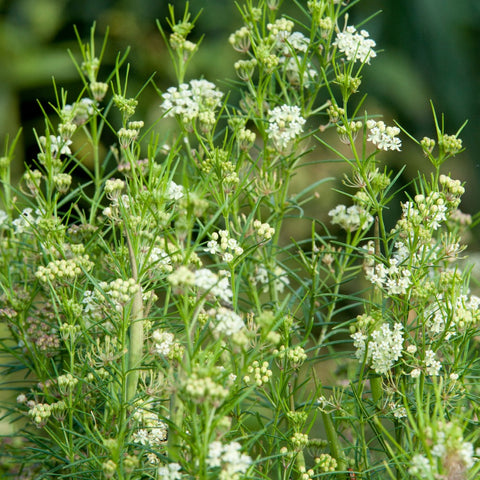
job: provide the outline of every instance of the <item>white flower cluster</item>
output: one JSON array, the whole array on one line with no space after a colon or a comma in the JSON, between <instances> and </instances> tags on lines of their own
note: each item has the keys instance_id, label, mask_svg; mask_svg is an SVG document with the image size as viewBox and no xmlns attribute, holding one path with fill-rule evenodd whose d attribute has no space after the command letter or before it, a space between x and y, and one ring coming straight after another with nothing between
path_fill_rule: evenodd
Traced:
<instances>
[{"instance_id":1,"label":"white flower cluster","mask_svg":"<svg viewBox=\"0 0 480 480\"><path fill-rule=\"evenodd\" d=\"M50 150L50 152L55 158L58 154L63 155L70 155L71 151L69 147L73 142L69 139L65 139L59 136L50 135L48 140L45 136L39 137L40 143L43 147L48 147Z\"/></svg>"},{"instance_id":2,"label":"white flower cluster","mask_svg":"<svg viewBox=\"0 0 480 480\"><path fill-rule=\"evenodd\" d=\"M150 447L157 447L166 442L168 435L168 427L166 423L160 420L158 415L151 410L140 407L133 413L133 419L136 421L140 428L135 430L132 435L132 440L134 443Z\"/></svg>"},{"instance_id":3,"label":"white flower cluster","mask_svg":"<svg viewBox=\"0 0 480 480\"><path fill-rule=\"evenodd\" d=\"M343 53L344 53L348 61L355 61L359 60L363 63L368 63L369 65L371 59L376 57L376 53L373 49L376 45L375 41L369 38L369 34L365 29L358 32L354 26L347 26L345 31L338 33L336 38L333 44Z\"/></svg>"},{"instance_id":4,"label":"white flower cluster","mask_svg":"<svg viewBox=\"0 0 480 480\"><path fill-rule=\"evenodd\" d=\"M420 194L416 195L413 202L406 202L402 204L402 215L392 232L398 232L401 238L405 239L404 242L408 243L416 237L424 244L430 244L432 240L432 231L438 230L447 219L448 208L443 195L438 192L433 192L426 196Z\"/></svg>"},{"instance_id":5,"label":"white flower cluster","mask_svg":"<svg viewBox=\"0 0 480 480\"><path fill-rule=\"evenodd\" d=\"M357 205L353 205L347 208L346 206L341 204L329 211L328 215L333 218L331 219L332 224L337 224L345 230L351 232L358 230L358 229L367 230L373 222L373 217L363 208Z\"/></svg>"},{"instance_id":6,"label":"white flower cluster","mask_svg":"<svg viewBox=\"0 0 480 480\"><path fill-rule=\"evenodd\" d=\"M73 104L66 104L60 112L60 116L64 124L72 123L78 125L85 123L91 116L93 116L96 110L96 102L88 97L84 97L79 101Z\"/></svg>"},{"instance_id":7,"label":"white flower cluster","mask_svg":"<svg viewBox=\"0 0 480 480\"><path fill-rule=\"evenodd\" d=\"M172 272L173 268L172 263L172 259L164 249L160 247L152 247L148 259L148 264L155 264L155 267L159 268L162 272Z\"/></svg>"},{"instance_id":8,"label":"white flower cluster","mask_svg":"<svg viewBox=\"0 0 480 480\"><path fill-rule=\"evenodd\" d=\"M291 32L291 28L281 29L281 25L277 25L279 21L274 24L268 24L271 26L270 30L275 33L275 45L277 52L279 65L283 67L288 80L291 84L296 85L300 84L300 75L302 75L302 82L304 86L309 86L317 77L318 73L310 62L305 63L303 55L307 53L310 42L310 39L298 31ZM286 26L293 27L293 22L287 21L291 23Z\"/></svg>"},{"instance_id":9,"label":"white flower cluster","mask_svg":"<svg viewBox=\"0 0 480 480\"><path fill-rule=\"evenodd\" d=\"M174 181L170 181L167 188L166 193L166 198L169 200L175 201L179 200L184 197L184 187L181 185L177 185Z\"/></svg>"},{"instance_id":10,"label":"white flower cluster","mask_svg":"<svg viewBox=\"0 0 480 480\"><path fill-rule=\"evenodd\" d=\"M435 352L430 349L425 350L424 359L413 368L410 372L410 376L413 378L419 378L423 371L427 376L438 376L440 372L442 366L440 361L436 360ZM409 353L414 354L417 350L414 345L410 345L407 350Z\"/></svg>"},{"instance_id":11,"label":"white flower cluster","mask_svg":"<svg viewBox=\"0 0 480 480\"><path fill-rule=\"evenodd\" d=\"M402 356L403 344L403 325L399 323L395 323L392 330L389 324L385 323L372 332L370 341L366 334L360 331L351 335L354 341L354 346L357 350L356 357L361 361L371 362L371 366L376 373L385 375L399 358Z\"/></svg>"},{"instance_id":12,"label":"white flower cluster","mask_svg":"<svg viewBox=\"0 0 480 480\"><path fill-rule=\"evenodd\" d=\"M200 269L194 272L194 277L193 284L202 290L212 295L222 301L230 304L233 296L229 280L227 276L219 276L210 270L203 268L205 269Z\"/></svg>"},{"instance_id":13,"label":"white flower cluster","mask_svg":"<svg viewBox=\"0 0 480 480\"><path fill-rule=\"evenodd\" d=\"M251 457L241 453L241 445L237 442L231 442L227 444L223 444L219 441L214 441L209 446L209 450L207 460L207 465L211 468L221 467L221 471L218 478L221 480L239 479L240 475L244 475L247 471L252 462Z\"/></svg>"},{"instance_id":14,"label":"white flower cluster","mask_svg":"<svg viewBox=\"0 0 480 480\"><path fill-rule=\"evenodd\" d=\"M450 295L446 296L439 294L429 310L425 315L427 319L426 324L430 333L434 335L445 335L445 340L449 340L453 336L463 332L466 329L473 326L480 321L480 298L475 295L467 295L463 294L459 295L454 298Z\"/></svg>"},{"instance_id":15,"label":"white flower cluster","mask_svg":"<svg viewBox=\"0 0 480 480\"><path fill-rule=\"evenodd\" d=\"M438 376L441 368L441 364L435 357L435 353L433 350L429 349L425 351L425 357L424 361L426 369L426 374L432 376Z\"/></svg>"},{"instance_id":16,"label":"white flower cluster","mask_svg":"<svg viewBox=\"0 0 480 480\"><path fill-rule=\"evenodd\" d=\"M393 414L394 418L399 418L397 419L406 418L407 416L407 411L405 407L397 405L394 401L389 404L390 409Z\"/></svg>"},{"instance_id":17,"label":"white flower cluster","mask_svg":"<svg viewBox=\"0 0 480 480\"><path fill-rule=\"evenodd\" d=\"M391 258L388 263L388 265L381 263L365 267L366 276L372 283L385 290L390 295L403 295L407 293L408 289L411 285L411 271L407 268L403 268L399 265L399 261L395 258Z\"/></svg>"},{"instance_id":18,"label":"white flower cluster","mask_svg":"<svg viewBox=\"0 0 480 480\"><path fill-rule=\"evenodd\" d=\"M180 472L181 468L178 463L171 463L167 465L160 466L157 471L159 480L181 480L182 476Z\"/></svg>"},{"instance_id":19,"label":"white flower cluster","mask_svg":"<svg viewBox=\"0 0 480 480\"><path fill-rule=\"evenodd\" d=\"M36 210L37 217L34 217L32 213L33 209L28 207L23 209L18 218L12 221L12 225L14 226L15 234L19 234L26 233L33 226L39 222L41 213L39 210Z\"/></svg>"},{"instance_id":20,"label":"white flower cluster","mask_svg":"<svg viewBox=\"0 0 480 480\"><path fill-rule=\"evenodd\" d=\"M276 266L271 274L273 284L273 288L276 293L280 294L284 292L285 286L288 286L290 283L288 276L284 269L279 266ZM253 285L257 285L259 283L264 285L262 292L269 293L270 279L268 271L263 265L256 266L255 275L250 278Z\"/></svg>"},{"instance_id":21,"label":"white flower cluster","mask_svg":"<svg viewBox=\"0 0 480 480\"><path fill-rule=\"evenodd\" d=\"M367 140L374 144L378 149L386 151L391 150L400 151L402 144L401 140L397 136L400 132L399 128L395 126L386 126L383 121L375 121L371 119L367 121L367 128L369 129L369 133Z\"/></svg>"},{"instance_id":22,"label":"white flower cluster","mask_svg":"<svg viewBox=\"0 0 480 480\"><path fill-rule=\"evenodd\" d=\"M176 344L175 341L175 337L173 333L168 332L161 330L155 330L152 334L152 341L154 342L153 349L156 354L169 358Z\"/></svg>"},{"instance_id":23,"label":"white flower cluster","mask_svg":"<svg viewBox=\"0 0 480 480\"><path fill-rule=\"evenodd\" d=\"M243 254L243 248L239 245L238 241L233 238L231 238L229 232L226 230L220 230L218 233L214 232L211 236L211 240L207 244L206 251L213 255L220 254L223 261L228 263L232 261L237 257Z\"/></svg>"},{"instance_id":24,"label":"white flower cluster","mask_svg":"<svg viewBox=\"0 0 480 480\"><path fill-rule=\"evenodd\" d=\"M292 143L296 139L303 133L303 126L307 121L302 117L300 108L297 106L281 105L283 106L278 106L268 112L268 120L269 124L267 130L269 138L278 150L283 151L287 149Z\"/></svg>"},{"instance_id":25,"label":"white flower cluster","mask_svg":"<svg viewBox=\"0 0 480 480\"><path fill-rule=\"evenodd\" d=\"M205 113L213 112L220 104L223 95L212 82L203 79L201 80L191 80L188 84L183 83L178 87L172 87L168 88L166 93L162 94L163 102L161 107L167 117L178 116L186 123L194 120L199 117L201 113Z\"/></svg>"},{"instance_id":26,"label":"white flower cluster","mask_svg":"<svg viewBox=\"0 0 480 480\"><path fill-rule=\"evenodd\" d=\"M420 479L443 478L470 478L466 472L477 462L474 456L474 451L473 444L464 440L461 428L453 422L446 422L442 420L435 428L427 427L426 432L427 441L426 444L430 446L430 459L425 455L418 453L412 457L408 473L415 476Z\"/></svg>"},{"instance_id":27,"label":"white flower cluster","mask_svg":"<svg viewBox=\"0 0 480 480\"><path fill-rule=\"evenodd\" d=\"M275 39L277 43L280 42L284 42L289 36L294 26L294 22L283 17L276 20L275 23L271 23L267 24L267 28Z\"/></svg>"},{"instance_id":28,"label":"white flower cluster","mask_svg":"<svg viewBox=\"0 0 480 480\"><path fill-rule=\"evenodd\" d=\"M288 81L293 85L300 85L300 80L301 70L303 71L301 80L304 86L307 87L311 85L315 80L317 78L318 74L313 66L309 61L304 67L302 63L303 59L296 57L285 57L283 56L279 58L279 64L283 65Z\"/></svg>"},{"instance_id":29,"label":"white flower cluster","mask_svg":"<svg viewBox=\"0 0 480 480\"><path fill-rule=\"evenodd\" d=\"M241 316L229 309L224 307L220 307L216 310L215 319L215 323L213 328L214 332L218 333L222 333L228 336L232 336L237 334L246 326Z\"/></svg>"}]
</instances>

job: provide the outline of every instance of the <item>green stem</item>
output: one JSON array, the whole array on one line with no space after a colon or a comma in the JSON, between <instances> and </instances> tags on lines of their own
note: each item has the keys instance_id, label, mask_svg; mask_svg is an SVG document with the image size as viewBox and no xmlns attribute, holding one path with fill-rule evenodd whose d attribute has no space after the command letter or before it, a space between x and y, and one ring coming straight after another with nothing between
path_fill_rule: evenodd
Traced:
<instances>
[{"instance_id":1,"label":"green stem","mask_svg":"<svg viewBox=\"0 0 480 480\"><path fill-rule=\"evenodd\" d=\"M144 327L143 323L144 313L142 293L140 286L139 289L135 294L133 300L132 308L130 316L130 331L127 382L126 391L126 399L128 403L135 397L139 376L139 368L141 364L143 351L144 335ZM138 274L136 260L129 234L126 235L133 280L138 281Z\"/></svg>"},{"instance_id":2,"label":"green stem","mask_svg":"<svg viewBox=\"0 0 480 480\"><path fill-rule=\"evenodd\" d=\"M331 454L336 459L337 463L337 471L345 471L347 466L346 462L335 427L330 414L326 412L322 412L322 417L327 438Z\"/></svg>"}]
</instances>

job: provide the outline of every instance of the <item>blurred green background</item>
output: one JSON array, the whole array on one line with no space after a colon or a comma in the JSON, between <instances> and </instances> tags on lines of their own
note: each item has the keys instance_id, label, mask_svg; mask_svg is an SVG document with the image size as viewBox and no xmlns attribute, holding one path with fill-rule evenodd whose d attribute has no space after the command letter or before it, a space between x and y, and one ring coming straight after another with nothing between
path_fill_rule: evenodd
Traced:
<instances>
[{"instance_id":1,"label":"blurred green background","mask_svg":"<svg viewBox=\"0 0 480 480\"><path fill-rule=\"evenodd\" d=\"M363 92L369 92L367 107L370 113L382 112L387 119L394 118L418 138L434 134L429 99L433 101L439 113L445 112L447 132L453 134L466 118L469 122L462 136L468 151L447 166L454 176L467 181L467 189L462 208L472 214L480 209L480 201L477 192L480 185L480 120L480 0L405 0L399 1L363 0L352 9L350 23L356 23L382 9L366 26L382 52L364 72ZM131 47L130 93L134 94L154 70L156 84L164 88L174 83L173 72L154 19L164 20L168 13L168 1L162 0L0 0L0 138L15 134L20 124L25 128L17 154L17 171L37 153L32 128L43 129L43 122L37 98L45 105L53 99L52 77L69 91L69 99L73 100L80 90L77 73L66 51L70 49L78 54L73 26L77 26L81 36L87 40L92 22L97 21L97 31L100 36L110 27L110 39L106 63L112 64L118 52ZM240 27L241 21L233 0L190 0L191 11L204 10L193 36L206 35L203 46L195 59L190 76L202 75L213 81L234 76L233 63L238 57L227 42L228 34ZM405 182L420 168L428 167L421 155L407 148L393 162L407 165ZM158 98L152 87L143 93L144 119L153 119L158 116ZM177 11L182 12L185 4L184 0L172 0ZM284 0L284 7L292 7L292 0Z\"/></svg>"}]
</instances>

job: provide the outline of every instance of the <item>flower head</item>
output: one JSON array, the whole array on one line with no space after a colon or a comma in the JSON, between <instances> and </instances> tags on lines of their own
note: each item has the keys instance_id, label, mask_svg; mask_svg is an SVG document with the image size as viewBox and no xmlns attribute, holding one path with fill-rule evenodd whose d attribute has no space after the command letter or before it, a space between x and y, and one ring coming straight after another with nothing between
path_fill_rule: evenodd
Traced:
<instances>
[{"instance_id":1,"label":"flower head","mask_svg":"<svg viewBox=\"0 0 480 480\"><path fill-rule=\"evenodd\" d=\"M288 148L291 144L303 131L303 126L306 121L301 115L300 107L296 106L282 105L275 108L269 112L268 117L269 124L267 130L268 135L269 137L277 148L282 151Z\"/></svg>"},{"instance_id":2,"label":"flower head","mask_svg":"<svg viewBox=\"0 0 480 480\"><path fill-rule=\"evenodd\" d=\"M370 63L370 59L376 57L376 53L373 49L376 45L375 41L369 38L369 34L365 29L358 32L354 26L347 26L345 31L338 33L337 37L333 43L342 53L344 53L348 61L353 60L355 63L358 59L363 63Z\"/></svg>"},{"instance_id":3,"label":"flower head","mask_svg":"<svg viewBox=\"0 0 480 480\"><path fill-rule=\"evenodd\" d=\"M376 122L373 120L367 120L367 126L370 131L367 140L376 145L378 149L386 151L391 150L395 150L400 151L402 143L400 139L396 136L400 133L399 127L386 126L383 121Z\"/></svg>"}]
</instances>

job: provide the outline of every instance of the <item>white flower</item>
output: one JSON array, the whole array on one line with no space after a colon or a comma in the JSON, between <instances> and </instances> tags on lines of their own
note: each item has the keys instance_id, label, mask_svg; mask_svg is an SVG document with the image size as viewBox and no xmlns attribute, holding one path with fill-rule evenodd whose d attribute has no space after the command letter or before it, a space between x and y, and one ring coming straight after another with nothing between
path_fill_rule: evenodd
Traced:
<instances>
[{"instance_id":1,"label":"white flower","mask_svg":"<svg viewBox=\"0 0 480 480\"><path fill-rule=\"evenodd\" d=\"M207 246L204 250L213 255L217 253L221 255L223 261L228 263L232 261L237 257L243 254L243 248L241 247L236 239L232 238L227 230L220 230L217 234L217 232L212 233L211 240L207 241Z\"/></svg>"},{"instance_id":2,"label":"white flower","mask_svg":"<svg viewBox=\"0 0 480 480\"><path fill-rule=\"evenodd\" d=\"M299 58L283 56L279 58L279 63L283 65L289 82L294 85L298 85L300 82L300 67L303 63L303 59ZM310 62L308 62L303 71L302 80L305 87L309 86L315 81L318 76L318 73Z\"/></svg>"},{"instance_id":3,"label":"white flower","mask_svg":"<svg viewBox=\"0 0 480 480\"><path fill-rule=\"evenodd\" d=\"M207 242L207 246L204 250L213 255L214 255L217 253L221 252L220 246L219 245L216 240L211 240Z\"/></svg>"},{"instance_id":4,"label":"white flower","mask_svg":"<svg viewBox=\"0 0 480 480\"><path fill-rule=\"evenodd\" d=\"M290 34L286 39L287 44L283 45L282 53L286 56L291 56L291 49L299 52L303 52L303 53L307 52L310 41L309 38L306 37L300 32L297 31Z\"/></svg>"},{"instance_id":5,"label":"white flower","mask_svg":"<svg viewBox=\"0 0 480 480\"><path fill-rule=\"evenodd\" d=\"M407 411L405 407L397 407L394 411L393 413L394 417L399 419L407 417Z\"/></svg>"},{"instance_id":6,"label":"white flower","mask_svg":"<svg viewBox=\"0 0 480 480\"><path fill-rule=\"evenodd\" d=\"M283 151L299 136L302 134L304 125L306 121L301 115L301 109L297 106L282 105L275 108L269 112L268 117L269 124L267 130L269 138L279 150Z\"/></svg>"},{"instance_id":7,"label":"white flower","mask_svg":"<svg viewBox=\"0 0 480 480\"><path fill-rule=\"evenodd\" d=\"M200 269L194 272L194 285L227 303L231 303L231 301L233 294L227 277L219 277L214 273L207 269Z\"/></svg>"},{"instance_id":8,"label":"white flower","mask_svg":"<svg viewBox=\"0 0 480 480\"><path fill-rule=\"evenodd\" d=\"M155 330L152 335L152 339L154 342L154 351L158 354L166 357L169 355L174 344L174 335L171 333L159 330Z\"/></svg>"},{"instance_id":9,"label":"white flower","mask_svg":"<svg viewBox=\"0 0 480 480\"><path fill-rule=\"evenodd\" d=\"M27 402L27 398L25 394L21 394L16 397L17 404L18 403L22 404Z\"/></svg>"},{"instance_id":10,"label":"white flower","mask_svg":"<svg viewBox=\"0 0 480 480\"><path fill-rule=\"evenodd\" d=\"M222 473L220 478L238 478L235 474L245 474L252 461L251 457L240 452L241 446L238 442L233 442L224 445L218 441L214 441L209 446L209 451L207 461L207 465L212 468L218 467L222 467Z\"/></svg>"},{"instance_id":11,"label":"white flower","mask_svg":"<svg viewBox=\"0 0 480 480\"><path fill-rule=\"evenodd\" d=\"M431 478L432 474L432 468L428 460L425 456L420 454L417 454L412 457L410 467L408 471L409 475L415 475L422 479L424 478L426 479Z\"/></svg>"},{"instance_id":12,"label":"white flower","mask_svg":"<svg viewBox=\"0 0 480 480\"><path fill-rule=\"evenodd\" d=\"M178 463L171 463L167 466L162 466L158 468L158 476L159 480L180 480L182 476L180 472L181 468Z\"/></svg>"},{"instance_id":13,"label":"white flower","mask_svg":"<svg viewBox=\"0 0 480 480\"><path fill-rule=\"evenodd\" d=\"M195 118L198 114L198 105L192 98L192 93L189 84L181 83L178 88L174 87L168 88L166 93L162 94L163 101L161 108L166 112L166 116L169 117L177 115L185 119L190 119Z\"/></svg>"},{"instance_id":14,"label":"white flower","mask_svg":"<svg viewBox=\"0 0 480 480\"><path fill-rule=\"evenodd\" d=\"M344 53L348 61L353 60L355 63L358 59L363 63L369 63L372 58L376 57L376 53L373 49L376 45L375 41L369 38L369 34L365 29L358 32L354 26L347 26L344 32L338 33L333 45L336 45L341 52Z\"/></svg>"},{"instance_id":15,"label":"white flower","mask_svg":"<svg viewBox=\"0 0 480 480\"><path fill-rule=\"evenodd\" d=\"M329 211L328 215L332 217L331 224L337 224L345 230L351 232L361 229L364 230L368 229L373 222L373 217L363 208L357 205L353 205L347 208L345 205L340 205Z\"/></svg>"},{"instance_id":16,"label":"white flower","mask_svg":"<svg viewBox=\"0 0 480 480\"><path fill-rule=\"evenodd\" d=\"M351 333L351 337L353 340L353 344L356 349L355 355L358 360L363 361L366 349L366 345L368 337L363 333L359 331L352 334Z\"/></svg>"},{"instance_id":17,"label":"white flower","mask_svg":"<svg viewBox=\"0 0 480 480\"><path fill-rule=\"evenodd\" d=\"M210 112L216 109L220 104L223 93L216 89L216 85L203 79L201 80L193 80L188 84L184 83L180 84L178 88L174 87L168 88L166 93L162 94L163 102L161 107L166 113L166 117L176 116L180 116L185 123L195 119L203 112Z\"/></svg>"},{"instance_id":18,"label":"white flower","mask_svg":"<svg viewBox=\"0 0 480 480\"><path fill-rule=\"evenodd\" d=\"M421 374L421 370L417 368L415 368L410 372L410 376L413 378L418 378Z\"/></svg>"},{"instance_id":19,"label":"white flower","mask_svg":"<svg viewBox=\"0 0 480 480\"><path fill-rule=\"evenodd\" d=\"M214 327L214 331L224 333L229 336L231 336L237 333L245 327L243 319L235 312L224 307L220 307L217 311L215 317L216 323Z\"/></svg>"},{"instance_id":20,"label":"white flower","mask_svg":"<svg viewBox=\"0 0 480 480\"><path fill-rule=\"evenodd\" d=\"M145 445L149 444L149 434L147 430L148 429L138 429L137 431L133 433L132 438L133 442L138 444Z\"/></svg>"},{"instance_id":21,"label":"white flower","mask_svg":"<svg viewBox=\"0 0 480 480\"><path fill-rule=\"evenodd\" d=\"M383 121L376 122L372 120L367 120L367 126L370 131L367 140L376 145L378 149L386 151L391 150L395 150L400 151L402 144L401 140L397 136L400 132L399 127L386 126Z\"/></svg>"},{"instance_id":22,"label":"white flower","mask_svg":"<svg viewBox=\"0 0 480 480\"><path fill-rule=\"evenodd\" d=\"M213 441L209 446L209 450L207 462L210 467L219 467L221 464L221 459L223 451L223 446L221 442L219 441Z\"/></svg>"},{"instance_id":23,"label":"white flower","mask_svg":"<svg viewBox=\"0 0 480 480\"><path fill-rule=\"evenodd\" d=\"M276 20L273 24L271 23L267 24L267 28L275 38L277 44L284 42L289 36L295 24L291 21L283 17Z\"/></svg>"},{"instance_id":24,"label":"white flower","mask_svg":"<svg viewBox=\"0 0 480 480\"><path fill-rule=\"evenodd\" d=\"M20 234L26 232L30 227L36 223L36 219L32 214L32 208L24 208L19 217L12 222L15 229L15 234Z\"/></svg>"},{"instance_id":25,"label":"white flower","mask_svg":"<svg viewBox=\"0 0 480 480\"><path fill-rule=\"evenodd\" d=\"M180 200L184 195L184 187L181 185L177 185L174 181L170 181L167 188L166 195L167 199L172 200Z\"/></svg>"},{"instance_id":26,"label":"white flower","mask_svg":"<svg viewBox=\"0 0 480 480\"><path fill-rule=\"evenodd\" d=\"M435 352L429 349L430 350L426 350L425 355L425 361L426 371L428 375L437 376L439 375L439 372L441 368L441 364L439 361L435 360Z\"/></svg>"},{"instance_id":27,"label":"white flower","mask_svg":"<svg viewBox=\"0 0 480 480\"><path fill-rule=\"evenodd\" d=\"M206 80L202 79L203 80L192 80L190 84L192 91L193 97L198 104L199 104L200 110L206 111L213 110L219 106L222 98L223 97L223 93L216 89L215 84Z\"/></svg>"},{"instance_id":28,"label":"white flower","mask_svg":"<svg viewBox=\"0 0 480 480\"><path fill-rule=\"evenodd\" d=\"M275 266L272 275L273 288L276 292L280 294L284 292L285 286L287 286L291 283L285 270L279 266ZM263 292L268 294L270 282L268 271L264 266L261 265L256 268L255 276L251 277L251 280L254 285L260 283L264 285Z\"/></svg>"},{"instance_id":29,"label":"white flower","mask_svg":"<svg viewBox=\"0 0 480 480\"><path fill-rule=\"evenodd\" d=\"M150 256L148 259L148 263L152 264L156 264L156 266L163 270L167 272L171 272L173 270L171 257L162 248L158 247L153 247L150 252Z\"/></svg>"},{"instance_id":30,"label":"white flower","mask_svg":"<svg viewBox=\"0 0 480 480\"><path fill-rule=\"evenodd\" d=\"M59 153L60 154L71 154L71 151L69 147L72 143L72 141L68 139L64 139L59 136L50 135L50 150L52 155L55 156ZM47 146L47 141L46 137L42 136L40 138L40 142L43 146Z\"/></svg>"},{"instance_id":31,"label":"white flower","mask_svg":"<svg viewBox=\"0 0 480 480\"><path fill-rule=\"evenodd\" d=\"M371 336L372 340L369 344L368 351L368 356L371 360L372 368L379 374L386 374L396 361L402 356L403 344L403 325L396 322L392 331L387 323L383 323L381 327L373 332Z\"/></svg>"}]
</instances>

